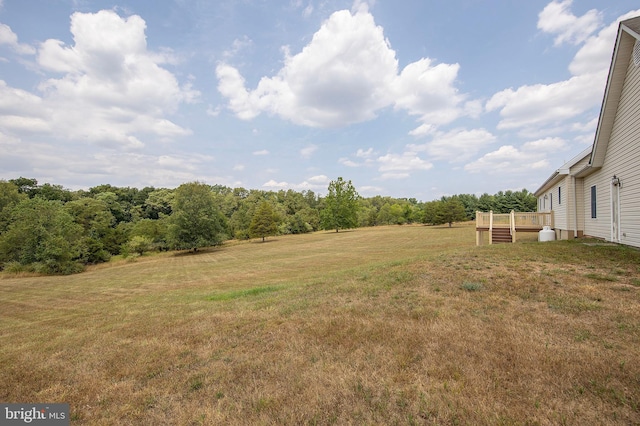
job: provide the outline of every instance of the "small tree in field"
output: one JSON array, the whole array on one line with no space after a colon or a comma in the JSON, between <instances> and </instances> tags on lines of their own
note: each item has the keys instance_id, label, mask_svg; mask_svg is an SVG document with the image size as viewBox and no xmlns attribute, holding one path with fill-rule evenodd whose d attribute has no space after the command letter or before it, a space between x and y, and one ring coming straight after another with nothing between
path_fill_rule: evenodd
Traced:
<instances>
[{"instance_id":1,"label":"small tree in field","mask_svg":"<svg viewBox=\"0 0 640 426\"><path fill-rule=\"evenodd\" d=\"M324 200L325 206L321 213L321 221L324 229L335 229L337 233L341 229L348 229L357 227L358 223L358 200L359 196L350 180L345 182L341 176L336 181L332 181L329 185L328 189L328 193Z\"/></svg>"},{"instance_id":2,"label":"small tree in field","mask_svg":"<svg viewBox=\"0 0 640 426\"><path fill-rule=\"evenodd\" d=\"M252 238L262 238L263 243L267 236L275 235L277 231L277 221L276 216L270 203L264 200L258 207L255 212L249 227L249 233Z\"/></svg>"},{"instance_id":3,"label":"small tree in field","mask_svg":"<svg viewBox=\"0 0 640 426\"><path fill-rule=\"evenodd\" d=\"M172 214L169 218L168 238L171 245L176 249L189 249L195 252L199 248L221 244L224 239L225 219L217 207L210 187L197 181L180 185L175 191L172 203Z\"/></svg>"},{"instance_id":4,"label":"small tree in field","mask_svg":"<svg viewBox=\"0 0 640 426\"><path fill-rule=\"evenodd\" d=\"M446 223L451 227L453 222L458 222L467 220L467 218L464 206L459 200L452 198L451 199L440 201L440 205L437 213L439 220L439 222L443 224Z\"/></svg>"}]
</instances>

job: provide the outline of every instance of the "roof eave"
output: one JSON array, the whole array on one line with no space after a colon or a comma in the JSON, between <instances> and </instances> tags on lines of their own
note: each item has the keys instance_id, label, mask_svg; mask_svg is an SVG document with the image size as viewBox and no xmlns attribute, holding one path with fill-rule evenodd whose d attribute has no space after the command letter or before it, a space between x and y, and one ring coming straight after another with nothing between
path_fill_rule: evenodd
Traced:
<instances>
[{"instance_id":1,"label":"roof eave","mask_svg":"<svg viewBox=\"0 0 640 426\"><path fill-rule=\"evenodd\" d=\"M568 174L568 171L559 169L554 172L534 193L535 196L538 197L540 196L551 187L561 180L564 176Z\"/></svg>"}]
</instances>

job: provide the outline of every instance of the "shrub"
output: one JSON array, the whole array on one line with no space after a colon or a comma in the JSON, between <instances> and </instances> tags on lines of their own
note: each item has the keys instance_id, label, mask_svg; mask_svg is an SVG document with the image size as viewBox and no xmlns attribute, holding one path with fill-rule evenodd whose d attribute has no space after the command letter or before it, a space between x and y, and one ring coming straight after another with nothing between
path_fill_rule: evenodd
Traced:
<instances>
[{"instance_id":1,"label":"shrub","mask_svg":"<svg viewBox=\"0 0 640 426\"><path fill-rule=\"evenodd\" d=\"M460 287L461 289L472 292L475 291L479 291L483 288L482 284L478 283L464 282Z\"/></svg>"},{"instance_id":2,"label":"shrub","mask_svg":"<svg viewBox=\"0 0 640 426\"><path fill-rule=\"evenodd\" d=\"M152 239L148 237L142 236L134 236L127 244L127 251L134 252L141 256L144 252L151 250L153 243Z\"/></svg>"}]
</instances>

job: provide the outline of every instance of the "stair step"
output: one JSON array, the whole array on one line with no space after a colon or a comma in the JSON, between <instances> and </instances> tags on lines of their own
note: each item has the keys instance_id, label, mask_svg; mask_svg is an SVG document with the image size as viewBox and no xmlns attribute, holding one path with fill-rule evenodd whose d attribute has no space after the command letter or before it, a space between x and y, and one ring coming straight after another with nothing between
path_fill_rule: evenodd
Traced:
<instances>
[{"instance_id":1,"label":"stair step","mask_svg":"<svg viewBox=\"0 0 640 426\"><path fill-rule=\"evenodd\" d=\"M492 242L495 243L512 243L512 236L509 228L494 228L492 231Z\"/></svg>"}]
</instances>

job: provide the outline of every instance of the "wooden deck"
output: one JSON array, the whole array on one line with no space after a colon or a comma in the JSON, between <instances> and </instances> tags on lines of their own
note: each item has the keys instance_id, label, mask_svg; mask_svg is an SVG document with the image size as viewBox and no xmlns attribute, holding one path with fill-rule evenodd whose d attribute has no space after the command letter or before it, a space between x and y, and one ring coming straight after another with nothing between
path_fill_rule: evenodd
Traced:
<instances>
[{"instance_id":1,"label":"wooden deck","mask_svg":"<svg viewBox=\"0 0 640 426\"><path fill-rule=\"evenodd\" d=\"M512 212L508 214L495 214L491 211L489 212L476 212L476 244L481 245L484 241L484 232L489 232L489 244L501 242L515 242L516 238L517 232L539 232L545 226L549 226L553 228L553 212Z\"/></svg>"}]
</instances>

